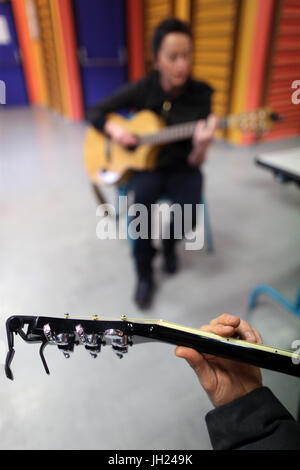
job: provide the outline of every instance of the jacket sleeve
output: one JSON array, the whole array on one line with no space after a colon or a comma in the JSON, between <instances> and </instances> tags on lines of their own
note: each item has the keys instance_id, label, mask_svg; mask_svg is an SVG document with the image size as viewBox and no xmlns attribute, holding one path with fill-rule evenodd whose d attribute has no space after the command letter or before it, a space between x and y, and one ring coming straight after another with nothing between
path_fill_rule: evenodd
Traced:
<instances>
[{"instance_id":1,"label":"jacket sleeve","mask_svg":"<svg viewBox=\"0 0 300 470\"><path fill-rule=\"evenodd\" d=\"M208 83L202 82L197 82L197 87L195 95L196 95L196 101L198 101L199 113L198 119L206 119L212 112L212 104L213 98L212 98L215 91Z\"/></svg>"},{"instance_id":2,"label":"jacket sleeve","mask_svg":"<svg viewBox=\"0 0 300 470\"><path fill-rule=\"evenodd\" d=\"M103 130L106 119L106 114L114 111L140 107L141 99L143 95L144 84L144 80L142 79L138 81L125 84L118 90L108 97L102 100L98 103L87 110L85 116L87 121L96 128L101 131Z\"/></svg>"},{"instance_id":3,"label":"jacket sleeve","mask_svg":"<svg viewBox=\"0 0 300 470\"><path fill-rule=\"evenodd\" d=\"M260 387L244 396L226 405L217 408L209 412L206 416L206 422L212 445L214 450L231 450L235 449L246 450L300 450L300 426L287 410L267 387Z\"/></svg>"}]
</instances>

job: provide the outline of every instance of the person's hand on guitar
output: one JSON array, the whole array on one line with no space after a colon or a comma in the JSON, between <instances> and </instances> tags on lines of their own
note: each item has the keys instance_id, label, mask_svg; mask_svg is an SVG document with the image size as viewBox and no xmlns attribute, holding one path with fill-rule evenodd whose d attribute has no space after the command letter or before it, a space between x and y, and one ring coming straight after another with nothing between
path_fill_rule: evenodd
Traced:
<instances>
[{"instance_id":1,"label":"person's hand on guitar","mask_svg":"<svg viewBox=\"0 0 300 470\"><path fill-rule=\"evenodd\" d=\"M260 369L254 366L206 354L201 354L194 349L178 346L175 350L176 356L186 359L189 364L194 370L200 382L214 406L217 407L228 403L244 395L257 388L262 386L262 378ZM246 322L235 316L228 314L224 314L212 320L209 325L202 326L200 330L210 332L225 337L237 337L246 341L255 343L262 344L262 339L259 333Z\"/></svg>"},{"instance_id":2,"label":"person's hand on guitar","mask_svg":"<svg viewBox=\"0 0 300 470\"><path fill-rule=\"evenodd\" d=\"M138 141L137 137L132 134L126 129L117 123L112 120L108 120L105 124L104 131L116 142L120 145L124 147L132 147L137 145Z\"/></svg>"},{"instance_id":3,"label":"person's hand on guitar","mask_svg":"<svg viewBox=\"0 0 300 470\"><path fill-rule=\"evenodd\" d=\"M188 157L188 161L190 165L197 166L201 165L204 161L207 148L212 141L218 124L218 117L210 113L207 120L200 120L197 125L193 137L193 148L191 152Z\"/></svg>"}]
</instances>

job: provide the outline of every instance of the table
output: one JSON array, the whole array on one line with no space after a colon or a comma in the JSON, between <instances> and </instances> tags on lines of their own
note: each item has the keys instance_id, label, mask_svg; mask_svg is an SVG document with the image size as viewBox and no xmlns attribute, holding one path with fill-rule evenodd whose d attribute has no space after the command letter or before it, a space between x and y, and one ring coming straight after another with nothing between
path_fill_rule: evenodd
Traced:
<instances>
[{"instance_id":1,"label":"table","mask_svg":"<svg viewBox=\"0 0 300 470\"><path fill-rule=\"evenodd\" d=\"M300 185L300 147L279 151L273 152L269 152L261 154L256 158L256 164L267 169L271 171L275 174L276 178L283 182L294 182Z\"/></svg>"},{"instance_id":2,"label":"table","mask_svg":"<svg viewBox=\"0 0 300 470\"><path fill-rule=\"evenodd\" d=\"M277 179L284 183L291 182L295 183L300 187L300 147L280 151L263 153L257 156L255 160L256 164L273 172L276 178ZM249 310L253 309L256 305L257 299L260 294L265 294L272 298L294 314L300 317L300 283L299 285L294 302L289 301L281 294L271 287L267 285L259 285L251 292L249 303Z\"/></svg>"}]
</instances>

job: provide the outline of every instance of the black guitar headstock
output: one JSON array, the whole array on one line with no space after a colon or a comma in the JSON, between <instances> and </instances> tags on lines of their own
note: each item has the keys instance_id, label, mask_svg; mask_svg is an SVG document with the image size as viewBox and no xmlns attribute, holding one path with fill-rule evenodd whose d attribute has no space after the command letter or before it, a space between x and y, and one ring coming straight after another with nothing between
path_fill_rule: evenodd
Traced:
<instances>
[{"instance_id":1,"label":"black guitar headstock","mask_svg":"<svg viewBox=\"0 0 300 470\"><path fill-rule=\"evenodd\" d=\"M39 353L46 373L49 374L49 369L46 362L44 354L44 350L47 345L54 345L63 353L64 357L69 359L74 350L75 346L83 346L92 358L97 358L103 346L110 345L116 355L120 358L128 352L129 346L132 346L133 342L138 343L149 341L155 328L151 323L141 324L135 322L127 321L125 315L118 320L101 319L97 316L86 318L75 319L66 314L64 318L37 316L13 316L8 319L6 323L8 343L8 351L6 359L5 369L6 375L9 379L13 380L13 375L10 367L15 353L14 346L14 335L18 335L25 341L31 343L39 343L41 344Z\"/></svg>"}]
</instances>

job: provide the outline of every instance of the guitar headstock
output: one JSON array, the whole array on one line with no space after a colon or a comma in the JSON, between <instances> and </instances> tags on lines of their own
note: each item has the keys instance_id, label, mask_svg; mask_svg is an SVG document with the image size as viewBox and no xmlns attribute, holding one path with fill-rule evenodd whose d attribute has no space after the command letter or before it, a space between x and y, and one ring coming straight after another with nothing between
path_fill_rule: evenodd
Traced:
<instances>
[{"instance_id":1,"label":"guitar headstock","mask_svg":"<svg viewBox=\"0 0 300 470\"><path fill-rule=\"evenodd\" d=\"M271 108L266 107L255 110L247 112L240 113L235 115L229 115L226 119L226 127L230 129L238 129L244 132L253 132L259 134L263 134L270 130L273 126L275 122L282 121L284 117L274 112L273 112Z\"/></svg>"},{"instance_id":2,"label":"guitar headstock","mask_svg":"<svg viewBox=\"0 0 300 470\"><path fill-rule=\"evenodd\" d=\"M113 320L101 318L96 315L89 317L81 317L77 319L65 313L65 318L54 317L30 316L13 316L8 319L6 324L8 343L8 350L5 367L6 376L10 379L14 379L10 366L15 353L14 348L14 334L18 335L26 342L40 343L40 356L46 373L49 374L49 370L44 355L44 350L47 345L54 345L61 351L66 359L69 359L74 351L75 346L83 346L92 358L97 358L103 346L110 345L117 357L122 358L124 354L128 353L129 347L133 345L133 336L135 343L150 341L152 334L155 330L155 324L150 321L139 321L129 320L126 316L122 316L119 320Z\"/></svg>"}]
</instances>

